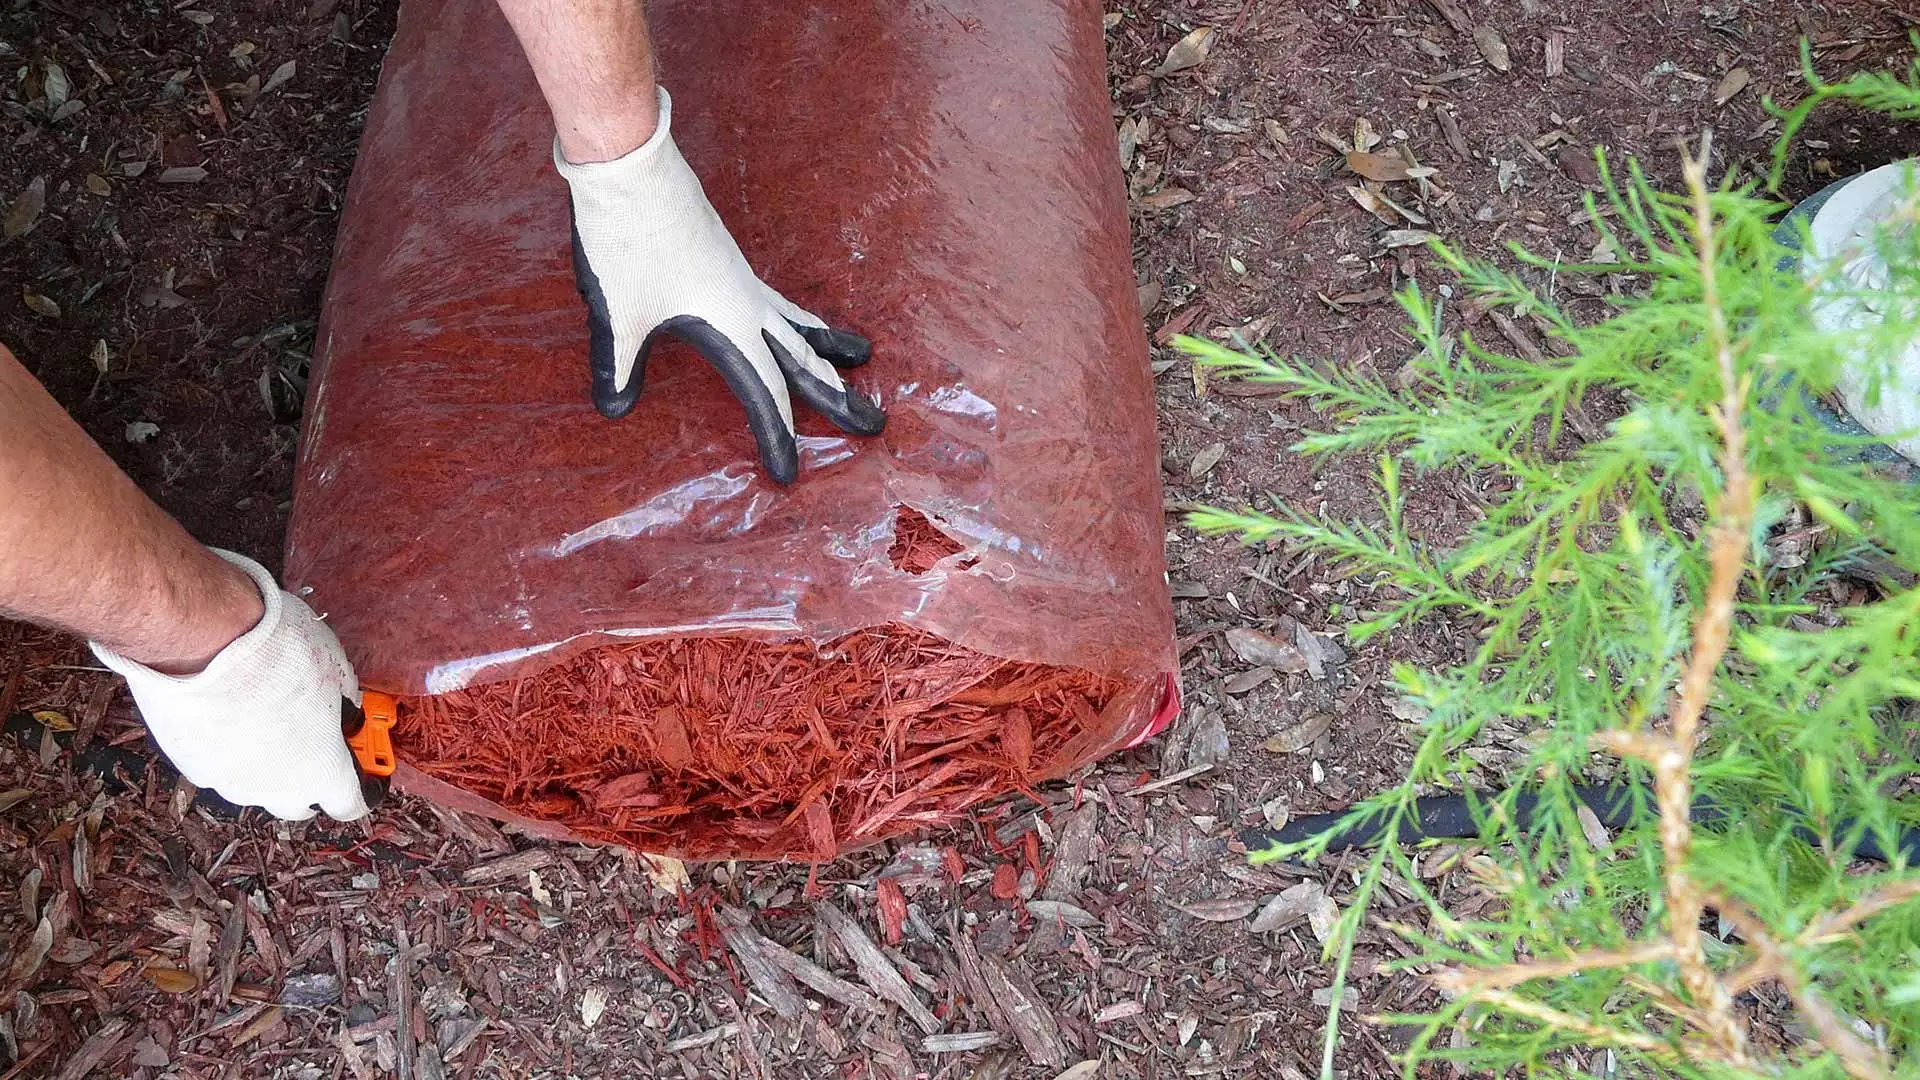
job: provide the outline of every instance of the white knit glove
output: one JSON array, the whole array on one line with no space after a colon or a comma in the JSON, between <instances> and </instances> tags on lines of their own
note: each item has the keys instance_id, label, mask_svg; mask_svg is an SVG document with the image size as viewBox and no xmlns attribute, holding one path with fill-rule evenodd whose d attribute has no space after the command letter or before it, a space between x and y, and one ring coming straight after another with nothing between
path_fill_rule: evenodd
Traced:
<instances>
[{"instance_id":1,"label":"white knit glove","mask_svg":"<svg viewBox=\"0 0 1920 1080\"><path fill-rule=\"evenodd\" d=\"M245 557L216 549L218 555L247 572L261 590L265 612L256 626L224 648L198 675L173 676L157 672L94 642L91 647L101 662L124 677L154 739L181 774L199 787L213 789L232 804L262 807L275 817L297 821L313 817L315 804L335 819L350 820L368 813L352 756L342 734L342 698L360 704L358 681L333 633L302 600L281 590L265 568Z\"/></svg>"},{"instance_id":2,"label":"white knit glove","mask_svg":"<svg viewBox=\"0 0 1920 1080\"><path fill-rule=\"evenodd\" d=\"M1895 318L1914 326L1920 313L1894 310L1902 304L1889 290L1890 270L1878 243L1881 229L1902 231L1912 226L1897 219L1915 195L1906 182L1920 170L1920 161L1902 161L1867 172L1842 187L1816 213L1810 227L1812 250L1806 262L1807 272L1826 275L1828 285L1816 301L1813 314L1817 325L1830 332L1866 331ZM1894 448L1911 460L1920 462L1920 336L1918 332L1911 343L1881 372L1862 362L1841 371L1836 386L1851 415L1867 430L1890 441ZM1880 376L1877 400L1872 393L1876 375Z\"/></svg>"},{"instance_id":3,"label":"white knit glove","mask_svg":"<svg viewBox=\"0 0 1920 1080\"><path fill-rule=\"evenodd\" d=\"M589 313L589 355L594 405L611 419L631 410L642 388L647 355L662 332L685 340L717 368L744 407L765 468L777 483L791 483L799 470L789 389L843 430L856 435L878 435L886 420L877 405L847 387L834 367L853 368L870 358L871 342L852 332L831 328L758 280L670 136L671 99L661 88L658 128L644 145L613 161L580 165L568 162L555 142L555 166L571 185L573 217L573 259L576 281Z\"/></svg>"}]
</instances>

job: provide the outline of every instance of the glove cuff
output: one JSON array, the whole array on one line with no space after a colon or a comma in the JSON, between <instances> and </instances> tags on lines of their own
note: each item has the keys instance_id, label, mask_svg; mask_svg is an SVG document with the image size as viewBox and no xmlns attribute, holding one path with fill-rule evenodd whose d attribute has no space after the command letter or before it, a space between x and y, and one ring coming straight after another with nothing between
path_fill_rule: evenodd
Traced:
<instances>
[{"instance_id":1,"label":"glove cuff","mask_svg":"<svg viewBox=\"0 0 1920 1080\"><path fill-rule=\"evenodd\" d=\"M217 684L246 671L281 624L285 610L285 595L271 574L260 564L244 556L213 547L214 554L245 572L257 587L263 603L263 615L256 624L228 645L200 672L186 676L168 675L124 656L97 642L89 642L89 647L102 664L124 677L136 692L147 686L170 686L178 688L199 688Z\"/></svg>"}]
</instances>

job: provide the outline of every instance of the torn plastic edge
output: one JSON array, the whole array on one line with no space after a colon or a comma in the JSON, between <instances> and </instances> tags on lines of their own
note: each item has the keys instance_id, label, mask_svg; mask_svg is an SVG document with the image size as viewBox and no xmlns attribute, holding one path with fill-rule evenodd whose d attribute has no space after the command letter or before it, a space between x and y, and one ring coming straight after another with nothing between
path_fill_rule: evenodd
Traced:
<instances>
[{"instance_id":1,"label":"torn plastic edge","mask_svg":"<svg viewBox=\"0 0 1920 1080\"><path fill-rule=\"evenodd\" d=\"M1131 749L1168 730L1182 709L1182 693L1177 675L1171 672L1163 674L1160 699L1154 711L1140 733L1124 745L1122 749Z\"/></svg>"}]
</instances>

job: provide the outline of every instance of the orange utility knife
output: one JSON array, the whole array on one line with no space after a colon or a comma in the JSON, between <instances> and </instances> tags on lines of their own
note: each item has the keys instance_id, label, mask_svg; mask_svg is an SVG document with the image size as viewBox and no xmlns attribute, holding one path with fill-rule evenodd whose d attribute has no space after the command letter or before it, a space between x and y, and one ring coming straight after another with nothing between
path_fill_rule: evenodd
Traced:
<instances>
[{"instance_id":1,"label":"orange utility knife","mask_svg":"<svg viewBox=\"0 0 1920 1080\"><path fill-rule=\"evenodd\" d=\"M342 731L354 758L361 780L363 796L369 808L377 806L385 797L397 765L391 735L397 716L395 697L373 691L362 691L362 704L355 707L349 699L342 698Z\"/></svg>"}]
</instances>

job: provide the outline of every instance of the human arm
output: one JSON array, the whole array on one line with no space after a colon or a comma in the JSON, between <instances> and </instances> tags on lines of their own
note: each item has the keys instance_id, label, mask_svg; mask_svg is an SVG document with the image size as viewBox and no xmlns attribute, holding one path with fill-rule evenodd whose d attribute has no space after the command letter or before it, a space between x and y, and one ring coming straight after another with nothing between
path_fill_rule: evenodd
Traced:
<instances>
[{"instance_id":1,"label":"human arm","mask_svg":"<svg viewBox=\"0 0 1920 1080\"><path fill-rule=\"evenodd\" d=\"M186 777L236 803L266 806L279 817L308 817L315 803L337 818L366 813L350 755L340 734L340 699L358 697L357 683L330 631L296 598L281 593L258 564L203 547L138 489L4 347L0 347L0 614L88 637L102 661L124 676L157 742Z\"/></svg>"}]
</instances>

